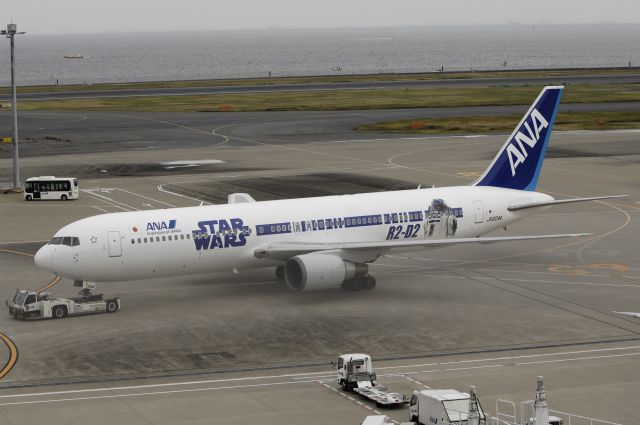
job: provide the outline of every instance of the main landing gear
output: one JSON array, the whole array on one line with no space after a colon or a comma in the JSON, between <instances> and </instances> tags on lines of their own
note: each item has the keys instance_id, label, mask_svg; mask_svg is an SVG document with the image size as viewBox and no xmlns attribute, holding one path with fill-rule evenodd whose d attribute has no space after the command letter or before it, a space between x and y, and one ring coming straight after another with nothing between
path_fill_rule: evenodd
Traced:
<instances>
[{"instance_id":1,"label":"main landing gear","mask_svg":"<svg viewBox=\"0 0 640 425\"><path fill-rule=\"evenodd\" d=\"M350 291L369 290L373 290L376 286L376 278L369 274L364 275L362 274L357 274L354 278L347 280L342 284L342 289Z\"/></svg>"}]
</instances>

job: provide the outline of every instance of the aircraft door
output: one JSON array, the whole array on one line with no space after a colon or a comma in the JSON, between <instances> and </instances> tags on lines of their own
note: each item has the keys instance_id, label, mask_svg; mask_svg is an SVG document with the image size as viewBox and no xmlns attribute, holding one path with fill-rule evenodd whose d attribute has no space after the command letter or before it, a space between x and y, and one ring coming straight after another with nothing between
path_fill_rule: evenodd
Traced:
<instances>
[{"instance_id":1,"label":"aircraft door","mask_svg":"<svg viewBox=\"0 0 640 425\"><path fill-rule=\"evenodd\" d=\"M474 201L473 200L475 218L475 222L476 224L483 223L484 221L484 210L483 206L482 201L478 200Z\"/></svg>"},{"instance_id":2,"label":"aircraft door","mask_svg":"<svg viewBox=\"0 0 640 425\"><path fill-rule=\"evenodd\" d=\"M109 254L109 257L121 257L122 253L121 240L119 231L109 231L107 234Z\"/></svg>"}]
</instances>

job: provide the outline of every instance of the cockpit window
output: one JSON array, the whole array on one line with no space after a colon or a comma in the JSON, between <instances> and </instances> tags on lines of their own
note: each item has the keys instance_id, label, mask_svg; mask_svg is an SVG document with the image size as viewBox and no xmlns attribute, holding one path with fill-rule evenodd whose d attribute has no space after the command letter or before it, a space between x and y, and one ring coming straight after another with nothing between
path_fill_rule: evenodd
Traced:
<instances>
[{"instance_id":1,"label":"cockpit window","mask_svg":"<svg viewBox=\"0 0 640 425\"><path fill-rule=\"evenodd\" d=\"M77 237L53 237L49 243L51 245L60 245L73 246L77 246L81 243L79 243L79 238Z\"/></svg>"},{"instance_id":2,"label":"cockpit window","mask_svg":"<svg viewBox=\"0 0 640 425\"><path fill-rule=\"evenodd\" d=\"M57 245L62 244L63 238L61 237L53 237L49 243L49 244L53 245Z\"/></svg>"}]
</instances>

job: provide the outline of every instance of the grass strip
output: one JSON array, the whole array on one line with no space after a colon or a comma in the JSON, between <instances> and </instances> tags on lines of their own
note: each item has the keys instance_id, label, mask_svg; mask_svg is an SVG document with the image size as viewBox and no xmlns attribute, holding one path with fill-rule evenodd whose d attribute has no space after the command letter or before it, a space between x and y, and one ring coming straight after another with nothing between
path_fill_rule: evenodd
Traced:
<instances>
[{"instance_id":1,"label":"grass strip","mask_svg":"<svg viewBox=\"0 0 640 425\"><path fill-rule=\"evenodd\" d=\"M393 109L408 108L518 105L529 104L538 95L543 85L501 86L491 87L433 88L403 89L378 89L315 91L299 91L256 93L172 96L126 97L33 101L22 101L18 103L19 110L47 110L161 112L279 111ZM635 102L640 102L640 84L578 84L567 86L562 101L568 103Z\"/></svg>"},{"instance_id":2,"label":"grass strip","mask_svg":"<svg viewBox=\"0 0 640 425\"><path fill-rule=\"evenodd\" d=\"M521 115L508 115L506 116L473 116L438 118L430 118L383 122L358 126L355 130L362 131L374 131L396 133L427 134L483 134L495 132L511 132L521 119ZM602 130L625 129L640 129L640 111L618 112L606 111L608 112L567 112L558 114L554 128L558 130Z\"/></svg>"},{"instance_id":3,"label":"grass strip","mask_svg":"<svg viewBox=\"0 0 640 425\"><path fill-rule=\"evenodd\" d=\"M43 85L18 87L18 93L35 93L77 91L140 89L169 88L198 87L213 87L257 85L328 83L360 82L369 81L377 82L394 81L407 81L469 79L504 78L558 77L569 76L619 75L640 73L640 68L587 68L585 69L525 70L490 71L407 73L401 73L348 75L293 76L283 77L193 80L171 81L137 82L82 84L64 85ZM0 87L0 94L10 93L10 87Z\"/></svg>"}]
</instances>

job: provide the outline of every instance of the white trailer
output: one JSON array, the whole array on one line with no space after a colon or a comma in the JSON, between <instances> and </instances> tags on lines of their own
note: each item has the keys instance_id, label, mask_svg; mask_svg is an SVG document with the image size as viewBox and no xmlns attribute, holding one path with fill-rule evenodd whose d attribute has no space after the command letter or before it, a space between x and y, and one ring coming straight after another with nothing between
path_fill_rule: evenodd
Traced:
<instances>
[{"instance_id":1,"label":"white trailer","mask_svg":"<svg viewBox=\"0 0 640 425\"><path fill-rule=\"evenodd\" d=\"M391 391L387 388L375 382L376 376L369 354L352 353L350 354L344 354L339 356L337 366L337 374L338 382L344 391L352 391L359 394L364 397L375 402L377 407L396 407L403 406L407 401L404 395Z\"/></svg>"},{"instance_id":2,"label":"white trailer","mask_svg":"<svg viewBox=\"0 0 640 425\"><path fill-rule=\"evenodd\" d=\"M18 290L11 301L7 300L6 304L9 309L10 315L18 319L52 318L59 319L69 316L88 314L105 313L112 313L117 311L120 307L120 298L116 297L107 299L101 294L97 294L85 289L81 291L80 296L72 298L53 298L50 293L44 292L38 292L30 290Z\"/></svg>"},{"instance_id":3,"label":"white trailer","mask_svg":"<svg viewBox=\"0 0 640 425\"><path fill-rule=\"evenodd\" d=\"M432 389L428 390L414 391L409 404L409 415L410 421L421 425L436 424L469 425L474 422L469 420L470 405L471 393L465 393L452 389ZM486 420L485 414L479 402L474 395L474 400L477 405L477 415L476 423L485 424Z\"/></svg>"},{"instance_id":4,"label":"white trailer","mask_svg":"<svg viewBox=\"0 0 640 425\"><path fill-rule=\"evenodd\" d=\"M385 415L370 415L365 418L361 425L394 425L399 423L393 421L392 419ZM403 422L398 425L414 425L414 424L407 422Z\"/></svg>"}]
</instances>

